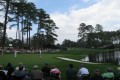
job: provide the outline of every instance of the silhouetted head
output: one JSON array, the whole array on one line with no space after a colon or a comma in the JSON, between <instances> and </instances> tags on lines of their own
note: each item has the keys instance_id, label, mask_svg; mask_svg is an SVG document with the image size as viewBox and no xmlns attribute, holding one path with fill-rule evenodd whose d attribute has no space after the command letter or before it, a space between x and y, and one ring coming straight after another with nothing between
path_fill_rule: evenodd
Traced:
<instances>
[{"instance_id":1,"label":"silhouetted head","mask_svg":"<svg viewBox=\"0 0 120 80\"><path fill-rule=\"evenodd\" d=\"M24 68L24 66L22 62L20 62L18 68L18 70L23 70Z\"/></svg>"},{"instance_id":2,"label":"silhouetted head","mask_svg":"<svg viewBox=\"0 0 120 80\"><path fill-rule=\"evenodd\" d=\"M11 67L13 65L10 63L8 63L7 66Z\"/></svg>"},{"instance_id":3,"label":"silhouetted head","mask_svg":"<svg viewBox=\"0 0 120 80\"><path fill-rule=\"evenodd\" d=\"M73 68L73 64L69 64L69 67L72 68Z\"/></svg>"},{"instance_id":4,"label":"silhouetted head","mask_svg":"<svg viewBox=\"0 0 120 80\"><path fill-rule=\"evenodd\" d=\"M24 67L23 66L19 66L19 70L23 70Z\"/></svg>"},{"instance_id":5,"label":"silhouetted head","mask_svg":"<svg viewBox=\"0 0 120 80\"><path fill-rule=\"evenodd\" d=\"M46 66L48 66L48 63L43 64Z\"/></svg>"},{"instance_id":6,"label":"silhouetted head","mask_svg":"<svg viewBox=\"0 0 120 80\"><path fill-rule=\"evenodd\" d=\"M52 69L56 68L55 65L52 65L51 67Z\"/></svg>"}]
</instances>

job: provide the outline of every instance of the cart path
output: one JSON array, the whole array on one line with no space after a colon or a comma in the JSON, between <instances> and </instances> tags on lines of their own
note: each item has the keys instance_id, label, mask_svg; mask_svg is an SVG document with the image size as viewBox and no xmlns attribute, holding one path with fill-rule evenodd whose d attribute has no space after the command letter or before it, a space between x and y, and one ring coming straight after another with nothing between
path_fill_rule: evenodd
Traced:
<instances>
[{"instance_id":1,"label":"cart path","mask_svg":"<svg viewBox=\"0 0 120 80\"><path fill-rule=\"evenodd\" d=\"M73 59L61 57L57 57L57 58L68 61L77 62L90 64L101 64L103 63L99 63L87 62L81 61Z\"/></svg>"}]
</instances>

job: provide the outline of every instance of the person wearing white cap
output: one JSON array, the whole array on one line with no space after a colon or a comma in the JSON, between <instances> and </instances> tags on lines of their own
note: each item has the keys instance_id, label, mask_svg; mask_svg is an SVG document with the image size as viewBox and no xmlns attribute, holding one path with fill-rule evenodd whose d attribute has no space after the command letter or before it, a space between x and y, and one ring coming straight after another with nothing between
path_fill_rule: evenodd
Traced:
<instances>
[{"instance_id":1,"label":"person wearing white cap","mask_svg":"<svg viewBox=\"0 0 120 80\"><path fill-rule=\"evenodd\" d=\"M34 69L35 70L31 71L30 76L32 80L42 80L43 79L43 75L41 70L39 70L37 65L34 65Z\"/></svg>"}]
</instances>

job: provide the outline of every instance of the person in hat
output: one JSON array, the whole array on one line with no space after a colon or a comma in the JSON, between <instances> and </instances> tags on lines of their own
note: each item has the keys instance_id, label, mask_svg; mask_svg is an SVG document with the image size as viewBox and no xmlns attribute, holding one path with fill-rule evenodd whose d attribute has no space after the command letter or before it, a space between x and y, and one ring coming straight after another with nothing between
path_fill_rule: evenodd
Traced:
<instances>
[{"instance_id":1,"label":"person in hat","mask_svg":"<svg viewBox=\"0 0 120 80\"><path fill-rule=\"evenodd\" d=\"M43 78L43 74L41 70L39 70L37 65L34 65L34 69L35 70L31 71L30 76L32 80L42 80Z\"/></svg>"}]
</instances>

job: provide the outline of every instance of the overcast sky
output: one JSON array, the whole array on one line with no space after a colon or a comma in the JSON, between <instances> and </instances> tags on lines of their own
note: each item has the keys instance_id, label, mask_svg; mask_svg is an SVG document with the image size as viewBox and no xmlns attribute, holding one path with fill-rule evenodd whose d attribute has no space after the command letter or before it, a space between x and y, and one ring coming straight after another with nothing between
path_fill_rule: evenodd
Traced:
<instances>
[{"instance_id":1,"label":"overcast sky","mask_svg":"<svg viewBox=\"0 0 120 80\"><path fill-rule=\"evenodd\" d=\"M120 0L27 0L34 3L35 3L36 7L39 8L43 8L46 12L46 13L50 14L51 18L55 21L56 24L59 28L59 30L56 30L56 34L58 35L58 41L55 43L62 43L64 39L69 39L73 41L77 41L79 39L78 36L78 32L77 28L78 28L80 23L86 23L88 26L89 24L95 26L95 24L101 24L104 28L104 30L111 31L120 29L120 9L119 4L120 6ZM7 30L8 36L15 38L15 29L11 29L13 30ZM34 34L34 30L36 30L36 28L34 28L32 33ZM2 14L1 12L0 14Z\"/></svg>"}]
</instances>

